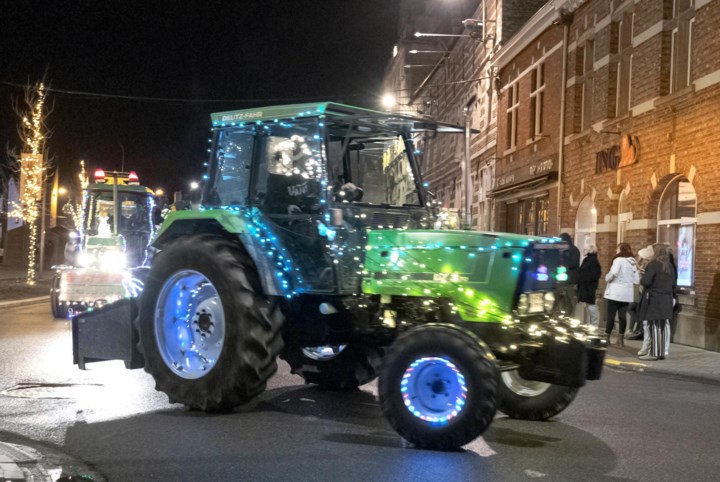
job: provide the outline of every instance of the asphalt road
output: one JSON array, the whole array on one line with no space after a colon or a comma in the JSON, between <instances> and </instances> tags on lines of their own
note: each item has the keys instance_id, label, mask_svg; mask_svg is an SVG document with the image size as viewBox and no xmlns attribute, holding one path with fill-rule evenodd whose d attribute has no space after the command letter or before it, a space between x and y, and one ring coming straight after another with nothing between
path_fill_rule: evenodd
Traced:
<instances>
[{"instance_id":1,"label":"asphalt road","mask_svg":"<svg viewBox=\"0 0 720 482\"><path fill-rule=\"evenodd\" d=\"M720 385L606 369L602 380L585 386L574 403L553 422L520 422L499 415L485 434L460 452L448 453L418 450L407 446L384 419L375 400L375 384L370 384L353 393L324 392L303 384L283 363L258 403L232 414L209 415L168 404L166 396L154 390L152 378L141 370L126 370L121 362L106 362L88 365L89 370L81 371L72 365L70 323L51 320L46 303L0 310L0 440L68 454L67 467L77 458L112 481L186 480L199 481L242 480L495 480L607 480L690 481L717 480L720 464L717 449L720 438Z\"/></svg>"}]
</instances>

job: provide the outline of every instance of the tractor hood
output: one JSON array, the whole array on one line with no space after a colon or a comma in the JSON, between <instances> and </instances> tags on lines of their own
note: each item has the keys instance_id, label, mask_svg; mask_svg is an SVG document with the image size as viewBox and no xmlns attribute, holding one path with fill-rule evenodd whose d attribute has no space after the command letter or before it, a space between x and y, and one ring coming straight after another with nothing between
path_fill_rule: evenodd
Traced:
<instances>
[{"instance_id":1,"label":"tractor hood","mask_svg":"<svg viewBox=\"0 0 720 482\"><path fill-rule=\"evenodd\" d=\"M467 231L391 230L370 230L363 273L363 292L370 294L423 297L449 300L463 319L470 321L498 322L510 316L517 307L518 298L521 292L546 292L554 290L555 286L566 277L561 256L567 245L556 238L531 237L513 234Z\"/></svg>"}]
</instances>

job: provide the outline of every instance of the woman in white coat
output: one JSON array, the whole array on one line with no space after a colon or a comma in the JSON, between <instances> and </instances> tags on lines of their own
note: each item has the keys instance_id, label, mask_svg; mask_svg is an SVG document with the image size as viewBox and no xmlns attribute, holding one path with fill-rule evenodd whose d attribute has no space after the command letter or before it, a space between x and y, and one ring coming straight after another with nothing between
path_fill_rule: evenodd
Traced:
<instances>
[{"instance_id":1,"label":"woman in white coat","mask_svg":"<svg viewBox=\"0 0 720 482\"><path fill-rule=\"evenodd\" d=\"M610 336L614 326L616 314L619 314L619 332L617 342L618 346L624 346L624 336L627 321L626 317L628 305L634 301L634 285L639 283L640 279L638 267L630 246L626 243L619 243L617 253L613 259L612 267L604 279L607 283L604 297L607 301L607 318L606 331L607 343L610 344Z\"/></svg>"}]
</instances>

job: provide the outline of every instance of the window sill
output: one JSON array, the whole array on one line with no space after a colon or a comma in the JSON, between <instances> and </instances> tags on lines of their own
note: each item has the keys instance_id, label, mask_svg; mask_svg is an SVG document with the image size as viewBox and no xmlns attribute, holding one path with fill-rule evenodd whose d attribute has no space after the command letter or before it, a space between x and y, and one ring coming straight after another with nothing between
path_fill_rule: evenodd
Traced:
<instances>
[{"instance_id":1,"label":"window sill","mask_svg":"<svg viewBox=\"0 0 720 482\"><path fill-rule=\"evenodd\" d=\"M654 107L660 107L673 104L683 99L687 96L694 94L695 92L694 84L690 84L690 85L678 91L663 96L654 101Z\"/></svg>"}]
</instances>

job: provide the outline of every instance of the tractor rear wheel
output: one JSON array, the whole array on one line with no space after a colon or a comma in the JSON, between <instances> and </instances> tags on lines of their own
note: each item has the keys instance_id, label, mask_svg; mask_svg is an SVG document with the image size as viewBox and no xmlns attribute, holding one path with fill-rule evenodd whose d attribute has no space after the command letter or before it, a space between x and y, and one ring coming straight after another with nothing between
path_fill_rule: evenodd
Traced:
<instances>
[{"instance_id":1,"label":"tractor rear wheel","mask_svg":"<svg viewBox=\"0 0 720 482\"><path fill-rule=\"evenodd\" d=\"M60 301L59 297L60 293L60 273L54 272L51 284L50 297L51 309L53 317L57 319L67 319L68 309L67 303Z\"/></svg>"},{"instance_id":2,"label":"tractor rear wheel","mask_svg":"<svg viewBox=\"0 0 720 482\"><path fill-rule=\"evenodd\" d=\"M179 239L155 257L142 294L137 323L140 335L140 347L144 354L146 371L154 377L157 389L167 394L171 403L181 403L191 408L209 411L227 410L250 401L265 389L267 380L277 371L276 358L283 345L280 331L284 318L278 306L263 296L254 264L242 248L233 242L215 236L200 235Z\"/></svg>"}]
</instances>

